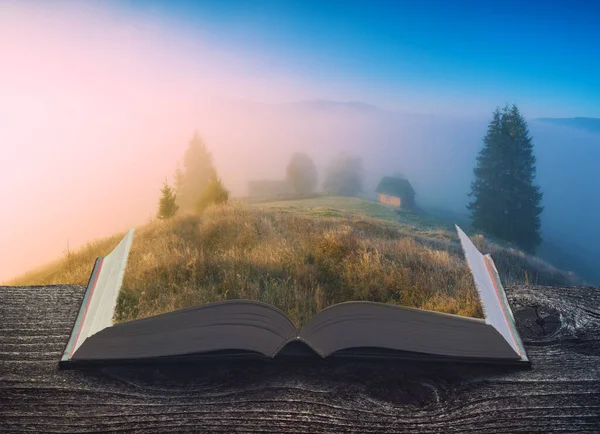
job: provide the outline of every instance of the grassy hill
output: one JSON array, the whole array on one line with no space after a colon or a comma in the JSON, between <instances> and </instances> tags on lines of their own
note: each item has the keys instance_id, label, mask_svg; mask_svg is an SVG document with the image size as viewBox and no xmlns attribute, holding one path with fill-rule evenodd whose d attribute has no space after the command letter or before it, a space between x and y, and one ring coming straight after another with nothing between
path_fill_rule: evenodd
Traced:
<instances>
[{"instance_id":1,"label":"grassy hill","mask_svg":"<svg viewBox=\"0 0 600 434\"><path fill-rule=\"evenodd\" d=\"M116 312L116 320L121 321L150 316L185 307L220 300L243 298L269 302L286 312L300 326L315 313L329 305L348 300L368 300L400 304L468 316L482 316L479 301L452 224L406 212L398 212L374 202L351 198L318 196L313 198L272 201L253 199L210 208L201 215L180 216L168 222L157 221L137 228ZM504 282L508 285L523 283L562 285L574 283L572 278L545 263L506 246L488 242L479 235L473 239L483 252L492 254ZM94 242L54 263L12 280L13 285L68 283L86 285L95 258L109 253L124 234Z\"/></svg>"}]
</instances>

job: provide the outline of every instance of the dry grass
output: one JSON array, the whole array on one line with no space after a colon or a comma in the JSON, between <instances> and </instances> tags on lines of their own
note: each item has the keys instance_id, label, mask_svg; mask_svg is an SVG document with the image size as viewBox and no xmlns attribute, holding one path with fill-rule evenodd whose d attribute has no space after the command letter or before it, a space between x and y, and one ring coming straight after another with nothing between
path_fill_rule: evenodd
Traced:
<instances>
[{"instance_id":1,"label":"dry grass","mask_svg":"<svg viewBox=\"0 0 600 434\"><path fill-rule=\"evenodd\" d=\"M400 304L471 316L482 315L468 269L459 256L434 249L394 228L383 226L375 220L346 217L311 217L283 211L268 210L237 205L211 208L202 215L182 217L163 225L155 225L139 232L131 252L130 260L117 312L117 319L122 321L213 301L240 298L265 301L283 309L299 326L325 306L349 300L368 300Z\"/></svg>"},{"instance_id":2,"label":"dry grass","mask_svg":"<svg viewBox=\"0 0 600 434\"><path fill-rule=\"evenodd\" d=\"M579 278L571 272L568 273L556 268L539 258L526 254L514 247L485 239L483 235L479 234L474 234L471 238L478 249L491 255L500 273L502 281L505 286L524 285L563 286L583 285L584 281Z\"/></svg>"},{"instance_id":3,"label":"dry grass","mask_svg":"<svg viewBox=\"0 0 600 434\"><path fill-rule=\"evenodd\" d=\"M55 261L26 273L16 278L9 280L6 284L17 286L40 285L63 284L73 284L86 285L95 260L99 256L106 256L117 244L124 237L125 233L120 233L103 239L90 242L85 246L75 251L66 251L63 257Z\"/></svg>"},{"instance_id":4,"label":"dry grass","mask_svg":"<svg viewBox=\"0 0 600 434\"><path fill-rule=\"evenodd\" d=\"M137 229L115 315L117 321L131 320L214 301L239 298L265 301L283 309L297 325L301 325L325 306L349 300L368 300L398 304L481 318L482 313L470 273L462 256L456 237L443 229L410 227L371 218L358 213L312 211L233 204L209 208L204 214L178 217L168 222L155 222ZM88 246L51 267L27 275L12 282L18 284L86 283L95 257L108 254L124 234L120 234ZM558 283L567 277L546 264L515 251L486 242L479 236L475 241L482 250L492 254L506 284L522 283L526 272L533 283Z\"/></svg>"}]
</instances>

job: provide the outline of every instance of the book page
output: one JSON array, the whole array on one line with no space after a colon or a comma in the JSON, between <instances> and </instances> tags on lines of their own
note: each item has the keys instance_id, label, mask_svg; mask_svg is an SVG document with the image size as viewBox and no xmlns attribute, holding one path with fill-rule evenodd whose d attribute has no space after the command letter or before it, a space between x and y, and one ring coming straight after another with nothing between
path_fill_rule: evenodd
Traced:
<instances>
[{"instance_id":1,"label":"book page","mask_svg":"<svg viewBox=\"0 0 600 434\"><path fill-rule=\"evenodd\" d=\"M527 358L517 330L516 329L511 309L507 302L501 282L494 264L489 255L485 256L480 253L466 234L457 225L456 227L467 262L472 273L475 284L479 293L484 311L486 323L492 325L506 340L511 346L516 353L520 355L523 360L527 360Z\"/></svg>"}]
</instances>

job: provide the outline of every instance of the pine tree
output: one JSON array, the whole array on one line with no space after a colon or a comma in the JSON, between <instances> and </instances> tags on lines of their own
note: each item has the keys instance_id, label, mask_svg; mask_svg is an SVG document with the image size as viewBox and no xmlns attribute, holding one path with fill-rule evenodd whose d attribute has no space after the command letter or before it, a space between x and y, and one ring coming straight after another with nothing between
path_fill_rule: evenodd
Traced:
<instances>
[{"instance_id":1,"label":"pine tree","mask_svg":"<svg viewBox=\"0 0 600 434\"><path fill-rule=\"evenodd\" d=\"M184 175L179 163L178 162L177 168L175 172L174 179L174 189L176 194L180 197L181 197L183 189L184 181Z\"/></svg>"},{"instance_id":2,"label":"pine tree","mask_svg":"<svg viewBox=\"0 0 600 434\"><path fill-rule=\"evenodd\" d=\"M161 190L161 196L159 202L159 206L157 214L157 218L162 220L166 220L172 218L176 214L180 207L176 203L176 195L168 184L166 178L163 187Z\"/></svg>"},{"instance_id":3,"label":"pine tree","mask_svg":"<svg viewBox=\"0 0 600 434\"><path fill-rule=\"evenodd\" d=\"M540 215L543 209L540 205L543 196L538 185L534 185L536 170L532 141L525 121L514 104L501 110L497 109L494 113L484 140L484 145L477 158L477 166L474 170L475 179L472 183L470 196L475 199L468 205L474 227L496 237L512 242L525 251L532 253L541 242L540 230L541 222Z\"/></svg>"},{"instance_id":4,"label":"pine tree","mask_svg":"<svg viewBox=\"0 0 600 434\"><path fill-rule=\"evenodd\" d=\"M204 191L209 181L215 172L211 154L207 149L196 131L184 155L183 160L184 170L176 174L177 192L179 196L178 203L183 210L191 210L194 206L196 200Z\"/></svg>"}]
</instances>

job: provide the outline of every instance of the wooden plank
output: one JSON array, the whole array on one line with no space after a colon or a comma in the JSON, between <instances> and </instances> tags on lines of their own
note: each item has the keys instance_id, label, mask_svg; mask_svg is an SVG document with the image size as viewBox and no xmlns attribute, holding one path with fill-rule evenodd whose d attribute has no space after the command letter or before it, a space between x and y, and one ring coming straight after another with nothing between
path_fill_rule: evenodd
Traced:
<instances>
[{"instance_id":1,"label":"wooden plank","mask_svg":"<svg viewBox=\"0 0 600 434\"><path fill-rule=\"evenodd\" d=\"M85 287L60 285L44 287L0 287L0 432L185 431L282 433L287 432L485 432L504 433L527 432L600 432L600 288L508 288L507 293L520 333L533 366L532 370L517 370L488 366L399 363L291 364L203 364L107 367L82 370L58 370L58 363L79 309Z\"/></svg>"}]
</instances>

